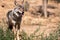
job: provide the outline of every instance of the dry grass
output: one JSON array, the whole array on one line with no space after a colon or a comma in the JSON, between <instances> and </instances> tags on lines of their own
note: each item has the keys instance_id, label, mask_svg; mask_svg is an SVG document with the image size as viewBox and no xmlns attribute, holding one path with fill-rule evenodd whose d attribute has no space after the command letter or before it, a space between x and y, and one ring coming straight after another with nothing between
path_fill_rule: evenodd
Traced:
<instances>
[{"instance_id":1,"label":"dry grass","mask_svg":"<svg viewBox=\"0 0 60 40\"><path fill-rule=\"evenodd\" d=\"M40 17L40 15L34 15L30 13L31 11L35 11L35 9L32 8L32 5L34 7L34 6L39 6L39 5L42 5L42 1L41 0L36 0L36 1L30 0L28 1L30 3L31 6L30 6L29 11L24 13L23 18L22 18L21 30L25 30L27 32L27 34L29 34L32 33L33 31L36 30L36 28L40 26L40 28L41 30L40 31L41 31L41 33L45 30L45 34L47 34L48 35L52 31L54 31L57 28L57 26L60 21L59 17L60 18L60 15L59 14L60 14L60 11L59 11L60 10L60 4L58 4L58 8L57 9L49 9L49 11L54 12L56 15L53 16L53 15L50 15L50 17L46 19L44 17ZM15 6L13 2L14 0L4 0L4 1L0 1L0 20L2 20L3 18L6 19L6 15L9 9L10 10L13 9ZM52 2L49 2L49 6L50 4L53 4L55 7L57 4ZM1 7L2 5L4 5L4 7ZM2 21L1 22L2 23ZM59 16L58 16L59 15Z\"/></svg>"}]
</instances>

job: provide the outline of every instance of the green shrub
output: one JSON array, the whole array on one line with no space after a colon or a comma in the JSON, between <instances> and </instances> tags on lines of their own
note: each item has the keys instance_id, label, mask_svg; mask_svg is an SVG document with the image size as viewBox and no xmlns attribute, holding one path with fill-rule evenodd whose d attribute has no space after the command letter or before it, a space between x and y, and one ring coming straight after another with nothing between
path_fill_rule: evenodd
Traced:
<instances>
[{"instance_id":1,"label":"green shrub","mask_svg":"<svg viewBox=\"0 0 60 40\"><path fill-rule=\"evenodd\" d=\"M14 40L14 37L13 32L12 32L9 30L3 31L1 28L0 31L0 40Z\"/></svg>"}]
</instances>

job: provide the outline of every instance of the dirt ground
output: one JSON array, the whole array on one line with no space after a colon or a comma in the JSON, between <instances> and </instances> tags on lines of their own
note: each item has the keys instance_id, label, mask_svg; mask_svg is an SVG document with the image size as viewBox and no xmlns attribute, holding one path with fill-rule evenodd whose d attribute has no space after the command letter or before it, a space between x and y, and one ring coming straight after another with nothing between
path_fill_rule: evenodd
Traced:
<instances>
[{"instance_id":1,"label":"dirt ground","mask_svg":"<svg viewBox=\"0 0 60 40\"><path fill-rule=\"evenodd\" d=\"M42 17L39 15L34 15L29 12L34 11L36 11L32 8L30 7L34 6L33 7L37 6L42 5L42 0L34 0L36 1L32 0L27 0L29 2L30 6L29 11L26 12L26 10L23 16L21 26L21 30L25 30L24 31L28 33L26 34L30 34L34 32L34 30L37 30L35 29L40 28L39 34L40 33L44 32L44 34L50 35L48 34L56 30L59 24L60 20L60 10L59 12L60 8L60 4L58 3L53 2L49 1L48 4L49 5L51 5L57 7L56 9L50 9L52 8L46 9L50 12L55 14L53 15L51 15L47 18ZM3 18L5 20L6 19L6 15L8 11L14 9L15 5L14 4L14 0L1 0L0 3L0 23L3 23L1 22ZM26 0L25 0L25 1L26 1Z\"/></svg>"}]
</instances>

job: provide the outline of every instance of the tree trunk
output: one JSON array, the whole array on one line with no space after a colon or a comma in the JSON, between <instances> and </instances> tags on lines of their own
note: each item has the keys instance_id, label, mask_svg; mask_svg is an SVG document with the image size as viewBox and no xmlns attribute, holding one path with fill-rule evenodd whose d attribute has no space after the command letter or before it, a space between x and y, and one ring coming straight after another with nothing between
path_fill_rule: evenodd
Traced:
<instances>
[{"instance_id":1,"label":"tree trunk","mask_svg":"<svg viewBox=\"0 0 60 40\"><path fill-rule=\"evenodd\" d=\"M43 9L45 18L47 18L47 6L48 0L43 0Z\"/></svg>"}]
</instances>

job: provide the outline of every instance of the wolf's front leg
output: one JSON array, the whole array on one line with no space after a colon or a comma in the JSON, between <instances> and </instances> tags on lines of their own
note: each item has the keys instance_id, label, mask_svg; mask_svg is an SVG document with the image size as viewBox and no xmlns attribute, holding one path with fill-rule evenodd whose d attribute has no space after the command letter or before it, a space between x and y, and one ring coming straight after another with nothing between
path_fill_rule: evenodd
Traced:
<instances>
[{"instance_id":1,"label":"wolf's front leg","mask_svg":"<svg viewBox=\"0 0 60 40\"><path fill-rule=\"evenodd\" d=\"M14 36L14 40L17 40L16 36L17 34L15 26L13 26L13 30Z\"/></svg>"}]
</instances>

